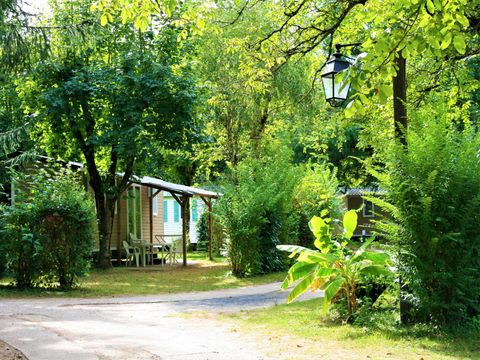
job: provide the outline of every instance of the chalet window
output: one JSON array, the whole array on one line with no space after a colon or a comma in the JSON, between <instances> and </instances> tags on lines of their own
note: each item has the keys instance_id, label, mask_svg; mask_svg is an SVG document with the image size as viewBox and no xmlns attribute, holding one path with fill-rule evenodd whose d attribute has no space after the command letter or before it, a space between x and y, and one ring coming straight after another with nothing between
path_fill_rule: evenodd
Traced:
<instances>
[{"instance_id":1,"label":"chalet window","mask_svg":"<svg viewBox=\"0 0 480 360\"><path fill-rule=\"evenodd\" d=\"M169 221L169 217L168 208L169 201L165 200L164 200L163 204L164 210L163 208L164 212L164 222L168 222Z\"/></svg>"},{"instance_id":2,"label":"chalet window","mask_svg":"<svg viewBox=\"0 0 480 360\"><path fill-rule=\"evenodd\" d=\"M196 222L198 219L198 208L197 199L193 199L192 202L192 221Z\"/></svg>"},{"instance_id":3,"label":"chalet window","mask_svg":"<svg viewBox=\"0 0 480 360\"><path fill-rule=\"evenodd\" d=\"M374 213L375 209L374 210L374 205L371 201L365 200L363 200L363 216L366 217L374 217Z\"/></svg>"},{"instance_id":4,"label":"chalet window","mask_svg":"<svg viewBox=\"0 0 480 360\"><path fill-rule=\"evenodd\" d=\"M142 238L141 228L142 223L141 210L141 188L137 185L133 185L128 191L127 203L128 229L128 233L133 233L138 239Z\"/></svg>"}]
</instances>

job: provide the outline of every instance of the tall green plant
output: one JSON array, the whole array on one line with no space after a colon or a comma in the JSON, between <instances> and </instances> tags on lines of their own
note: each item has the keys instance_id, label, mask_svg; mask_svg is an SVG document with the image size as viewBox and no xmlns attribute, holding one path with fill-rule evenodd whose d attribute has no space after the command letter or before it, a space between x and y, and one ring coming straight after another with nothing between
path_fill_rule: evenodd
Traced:
<instances>
[{"instance_id":1,"label":"tall green plant","mask_svg":"<svg viewBox=\"0 0 480 360\"><path fill-rule=\"evenodd\" d=\"M297 218L293 210L292 198L293 190L298 176L295 168L290 164L291 153L283 148L270 144L265 149L263 158L250 157L239 163L224 190L224 194L215 208L229 240L228 253L232 266L233 273L237 276L244 276L283 270L286 266L286 259L275 250L275 246L281 243L290 243L296 238Z\"/></svg>"},{"instance_id":2,"label":"tall green plant","mask_svg":"<svg viewBox=\"0 0 480 360\"><path fill-rule=\"evenodd\" d=\"M0 216L0 246L6 255L8 269L14 276L18 287L27 288L39 283L49 284L58 283L62 289L68 289L75 285L80 277L84 276L88 270L90 265L89 259L93 248L95 236L95 215L93 202L89 194L82 189L80 176L64 169L53 170L35 169L32 173L17 177L16 203L6 209Z\"/></svg>"},{"instance_id":3,"label":"tall green plant","mask_svg":"<svg viewBox=\"0 0 480 360\"><path fill-rule=\"evenodd\" d=\"M311 219L309 225L315 237L314 245L319 250L314 250L299 246L289 245L280 245L276 247L280 250L290 252L290 257L298 256L294 265L290 268L281 288L285 290L293 283L299 281L291 291L287 299L287 303L292 301L309 289L313 291L320 289L324 291L323 311L326 311L329 305L340 300L344 301L347 307L348 314L347 321L357 310L357 290L362 281L362 277L369 276L373 277L380 276L391 276L392 274L389 268L390 260L388 254L381 252L366 251L372 242L373 238L368 239L357 251L352 251L348 245L350 240L357 225L357 215L354 210L350 210L343 216L343 235L338 238L333 237L332 221L315 216Z\"/></svg>"},{"instance_id":4,"label":"tall green plant","mask_svg":"<svg viewBox=\"0 0 480 360\"><path fill-rule=\"evenodd\" d=\"M50 179L41 174L35 177L36 183L34 187L35 191L33 204L35 208L34 216L31 220L39 237L42 248L41 254L46 280L58 282L62 289L68 289L74 286L81 277L85 276L90 266L90 259L95 241L95 215L93 202L89 194L82 189L79 176L62 169L54 175L54 185L48 184Z\"/></svg>"},{"instance_id":5,"label":"tall green plant","mask_svg":"<svg viewBox=\"0 0 480 360\"><path fill-rule=\"evenodd\" d=\"M399 247L398 267L406 286L401 295L410 299L413 307L411 319L418 321L430 321L449 326L465 322L480 314L480 284L477 277L480 272L480 236L478 230L478 219L480 212L480 163L479 159L480 137L476 130L467 123L451 124L445 118L449 111L440 105L442 112L432 119L431 112L420 114L421 126L411 128L407 137L408 152L399 146L387 156L387 171L375 172L387 191L386 200L370 199L385 208L389 209L393 219L378 225Z\"/></svg>"},{"instance_id":6,"label":"tall green plant","mask_svg":"<svg viewBox=\"0 0 480 360\"><path fill-rule=\"evenodd\" d=\"M17 287L22 288L29 288L34 286L42 274L40 254L43 249L38 236L35 232L31 221L34 214L34 209L31 203L24 202L14 207L4 207L0 217L0 250L3 254L2 258L5 267L13 276Z\"/></svg>"}]
</instances>

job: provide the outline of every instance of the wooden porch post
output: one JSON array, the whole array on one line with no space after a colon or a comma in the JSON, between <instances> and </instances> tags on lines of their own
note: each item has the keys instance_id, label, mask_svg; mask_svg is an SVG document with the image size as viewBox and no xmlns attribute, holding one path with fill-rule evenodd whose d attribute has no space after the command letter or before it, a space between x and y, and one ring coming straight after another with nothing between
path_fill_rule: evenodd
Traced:
<instances>
[{"instance_id":1,"label":"wooden porch post","mask_svg":"<svg viewBox=\"0 0 480 360\"><path fill-rule=\"evenodd\" d=\"M149 227L150 233L150 244L151 244L154 242L152 241L153 237L153 188L149 187L149 212L149 221L150 229ZM150 248L151 256L151 265L153 265L153 253L152 248Z\"/></svg>"},{"instance_id":2,"label":"wooden porch post","mask_svg":"<svg viewBox=\"0 0 480 360\"><path fill-rule=\"evenodd\" d=\"M121 238L121 212L120 199L120 195L116 201L117 204L116 209L117 207L117 212L114 216L118 217L117 218L117 264L121 265L122 256L123 242Z\"/></svg>"},{"instance_id":3,"label":"wooden porch post","mask_svg":"<svg viewBox=\"0 0 480 360\"><path fill-rule=\"evenodd\" d=\"M183 266L187 266L187 213L186 215L187 203L190 197L183 195L181 198L181 203L182 225L182 232L183 254Z\"/></svg>"},{"instance_id":4,"label":"wooden porch post","mask_svg":"<svg viewBox=\"0 0 480 360\"><path fill-rule=\"evenodd\" d=\"M150 244L154 245L153 244L153 199L162 191L159 189L155 189L157 188L150 187L149 205L150 205L149 215L150 221ZM151 258L151 265L155 264L154 263L153 258L153 245L151 248L152 253ZM157 203L157 212L158 210L158 201Z\"/></svg>"}]
</instances>

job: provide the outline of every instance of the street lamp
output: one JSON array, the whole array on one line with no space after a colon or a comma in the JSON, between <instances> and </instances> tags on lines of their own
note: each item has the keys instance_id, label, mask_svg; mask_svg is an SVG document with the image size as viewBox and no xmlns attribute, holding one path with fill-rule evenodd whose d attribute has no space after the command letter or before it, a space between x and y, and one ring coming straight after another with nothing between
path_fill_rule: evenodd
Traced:
<instances>
[{"instance_id":1,"label":"street lamp","mask_svg":"<svg viewBox=\"0 0 480 360\"><path fill-rule=\"evenodd\" d=\"M341 106L348 97L351 84L347 77L343 75L338 75L348 69L351 64L348 57L344 57L340 52L341 47L359 46L362 43L356 43L354 44L335 44L336 51L333 55L333 58L326 63L324 71L321 76L326 99L332 107L336 107Z\"/></svg>"}]
</instances>

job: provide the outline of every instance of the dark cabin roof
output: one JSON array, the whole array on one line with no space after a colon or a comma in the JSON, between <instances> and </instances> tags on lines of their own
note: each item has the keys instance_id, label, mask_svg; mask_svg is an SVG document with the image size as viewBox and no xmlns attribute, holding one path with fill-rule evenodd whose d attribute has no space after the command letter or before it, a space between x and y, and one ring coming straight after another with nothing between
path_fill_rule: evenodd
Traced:
<instances>
[{"instance_id":1,"label":"dark cabin roof","mask_svg":"<svg viewBox=\"0 0 480 360\"><path fill-rule=\"evenodd\" d=\"M354 196L375 195L385 195L386 191L382 189L371 187L373 188L351 188L349 189L345 188L341 188L340 190L344 195L349 196Z\"/></svg>"}]
</instances>

